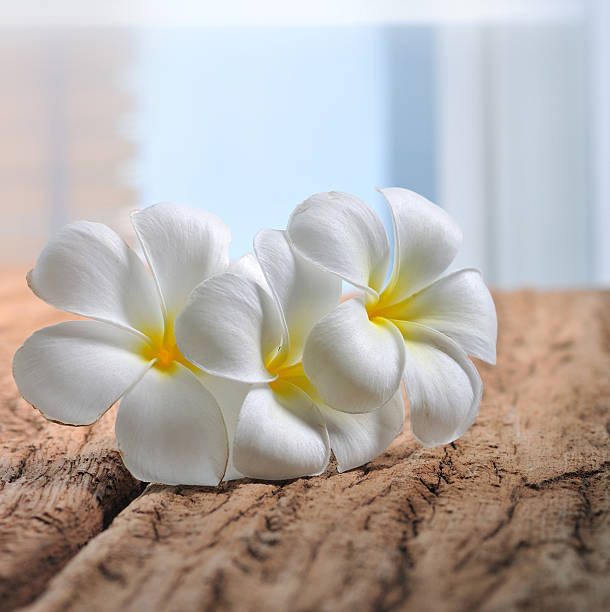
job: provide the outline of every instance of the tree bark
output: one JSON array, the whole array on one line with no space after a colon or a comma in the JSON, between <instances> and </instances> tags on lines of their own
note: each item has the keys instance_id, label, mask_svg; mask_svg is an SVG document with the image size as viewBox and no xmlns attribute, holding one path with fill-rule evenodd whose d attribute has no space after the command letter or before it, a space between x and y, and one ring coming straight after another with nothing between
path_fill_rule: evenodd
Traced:
<instances>
[{"instance_id":1,"label":"tree bark","mask_svg":"<svg viewBox=\"0 0 610 612\"><path fill-rule=\"evenodd\" d=\"M148 485L145 490L126 473L114 448L111 413L92 428L67 428L47 423L19 400L9 374L3 371L2 424L4 488L0 499L0 608L8 610L31 601L29 611L104 610L418 610L608 609L610 605L610 454L608 444L610 432L610 293L591 291L541 293L526 291L495 294L500 324L497 367L478 363L486 389L478 420L461 439L445 447L426 449L416 442L408 427L382 456L362 467L340 475L332 465L323 476L276 483L241 480L215 488ZM28 313L14 322L11 308L3 303L3 352L52 317L45 308L28 297Z\"/></svg>"}]
</instances>

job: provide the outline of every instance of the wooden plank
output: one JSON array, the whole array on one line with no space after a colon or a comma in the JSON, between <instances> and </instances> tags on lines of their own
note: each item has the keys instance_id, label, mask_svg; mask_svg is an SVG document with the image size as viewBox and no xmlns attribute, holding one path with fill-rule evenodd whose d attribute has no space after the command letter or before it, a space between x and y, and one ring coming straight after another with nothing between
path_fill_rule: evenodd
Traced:
<instances>
[{"instance_id":1,"label":"wooden plank","mask_svg":"<svg viewBox=\"0 0 610 612\"><path fill-rule=\"evenodd\" d=\"M46 421L40 414L20 398L11 375L12 354L34 329L71 318L47 306L30 293L25 284L25 270L3 269L0 278L0 587L0 609L8 610L32 601L44 588L48 580L88 541L107 526L116 513L142 490L142 485L127 473L115 448L113 429L114 415L109 413L93 427L66 427Z\"/></svg>"},{"instance_id":2,"label":"wooden plank","mask_svg":"<svg viewBox=\"0 0 610 612\"><path fill-rule=\"evenodd\" d=\"M608 609L610 602L609 397L610 293L590 292L496 294L500 323L499 360L496 368L481 365L486 390L478 421L464 437L445 448L423 449L406 430L381 457L364 467L341 475L330 469L320 477L277 483L243 481L213 488L150 486L125 508L103 532L89 542L50 582L46 591L27 610L39 612L75 610L405 610ZM112 454L95 458L108 466Z\"/></svg>"}]
</instances>

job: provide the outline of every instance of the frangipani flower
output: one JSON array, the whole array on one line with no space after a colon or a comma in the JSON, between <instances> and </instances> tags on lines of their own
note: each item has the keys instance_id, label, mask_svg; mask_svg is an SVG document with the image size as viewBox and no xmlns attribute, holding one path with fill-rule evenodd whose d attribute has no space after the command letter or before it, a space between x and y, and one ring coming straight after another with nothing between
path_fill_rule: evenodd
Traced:
<instances>
[{"instance_id":1,"label":"frangipani flower","mask_svg":"<svg viewBox=\"0 0 610 612\"><path fill-rule=\"evenodd\" d=\"M223 478L228 458L228 441L222 414L212 394L201 384L201 372L180 353L174 338L174 321L192 288L204 279L227 269L230 231L220 219L211 214L171 204L159 204L132 214L132 222L152 274L140 259L112 230L102 224L80 221L66 226L46 245L27 281L34 294L57 308L91 319L60 323L35 332L14 355L13 373L21 394L50 420L73 425L92 424L121 397L114 431L127 468L139 479L170 484L216 485Z\"/></svg>"},{"instance_id":2,"label":"frangipani flower","mask_svg":"<svg viewBox=\"0 0 610 612\"><path fill-rule=\"evenodd\" d=\"M341 280L303 259L290 248L283 231L263 230L256 236L254 244L256 256L245 256L228 272L209 279L196 287L176 322L176 338L183 353L194 363L211 374L250 384L240 406L236 424L227 424L233 442L232 455L234 467L244 475L265 479L284 479L321 473L327 467L332 447L341 471L363 464L381 453L401 430L404 419L404 406L400 389L379 411L367 414L350 414L332 409L325 404L305 374L300 360L307 336L316 323L338 305L341 294Z\"/></svg>"},{"instance_id":3,"label":"frangipani flower","mask_svg":"<svg viewBox=\"0 0 610 612\"><path fill-rule=\"evenodd\" d=\"M461 243L461 231L447 213L418 194L401 188L381 189L391 209L395 236L394 260L391 270L389 241L381 220L369 206L355 196L335 192L316 194L296 208L289 220L287 232L292 245L311 262L363 290L364 295L344 302L312 328L305 347L303 359L304 371L328 405L347 412L364 412L385 404L396 392L402 377L410 404L410 416L413 432L422 443L430 446L448 443L461 436L476 418L482 394L482 382L467 354L495 364L497 323L493 300L478 271L465 268L435 281L453 261Z\"/></svg>"}]
</instances>

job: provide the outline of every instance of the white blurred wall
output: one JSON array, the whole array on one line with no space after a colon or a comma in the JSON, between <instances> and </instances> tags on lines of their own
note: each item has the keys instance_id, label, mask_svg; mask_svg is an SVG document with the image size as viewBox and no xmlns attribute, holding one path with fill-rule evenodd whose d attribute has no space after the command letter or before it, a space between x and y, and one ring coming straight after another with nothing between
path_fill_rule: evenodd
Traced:
<instances>
[{"instance_id":1,"label":"white blurred wall","mask_svg":"<svg viewBox=\"0 0 610 612\"><path fill-rule=\"evenodd\" d=\"M585 23L569 24L493 25L464 27L446 26L439 33L439 201L461 221L465 234L465 248L459 258L459 264L473 264L482 268L487 278L496 286L511 287L526 285L547 287L587 285L602 281L596 268L595 197L593 189L593 136L597 128L592 119L592 91L590 85L589 31Z\"/></svg>"},{"instance_id":2,"label":"white blurred wall","mask_svg":"<svg viewBox=\"0 0 610 612\"><path fill-rule=\"evenodd\" d=\"M295 5L268 0L255 4L234 0L221 4L180 0L174 3L129 1L98 3L92 11L68 0L49 3L25 0L0 14L0 77L4 91L0 99L0 215L0 261L30 263L49 235L64 221L87 216L125 229L128 209L170 199L208 208L223 216L234 230L234 256L249 250L253 233L265 226L282 227L293 206L316 190L350 189L374 205L389 220L374 185L400 185L416 189L448 209L464 227L465 244L456 264L480 266L490 284L501 287L610 285L610 3L605 0L467 0L322 2Z\"/></svg>"}]
</instances>

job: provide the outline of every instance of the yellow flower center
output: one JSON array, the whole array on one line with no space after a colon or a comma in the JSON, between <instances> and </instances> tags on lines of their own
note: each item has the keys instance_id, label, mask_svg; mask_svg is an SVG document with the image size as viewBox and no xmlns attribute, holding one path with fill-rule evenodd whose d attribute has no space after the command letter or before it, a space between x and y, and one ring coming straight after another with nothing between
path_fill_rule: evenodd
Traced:
<instances>
[{"instance_id":1,"label":"yellow flower center","mask_svg":"<svg viewBox=\"0 0 610 612\"><path fill-rule=\"evenodd\" d=\"M397 300L394 294L393 287L390 286L376 299L367 295L365 306L370 322L379 327L386 327L390 325L396 326L406 341L407 339L408 328L403 325L406 319L405 314L409 312L413 314L412 310L409 310L409 303L413 296Z\"/></svg>"},{"instance_id":2,"label":"yellow flower center","mask_svg":"<svg viewBox=\"0 0 610 612\"><path fill-rule=\"evenodd\" d=\"M296 386L308 396L315 405L323 405L324 401L319 394L316 388L305 373L302 362L290 366L282 369L277 372L278 378L268 385L281 396L290 387L284 383Z\"/></svg>"},{"instance_id":3,"label":"yellow flower center","mask_svg":"<svg viewBox=\"0 0 610 612\"><path fill-rule=\"evenodd\" d=\"M372 321L376 318L391 319L400 319L403 312L410 297L402 300L396 300L393 294L392 287L388 287L376 300L367 294L365 306L370 320Z\"/></svg>"},{"instance_id":4,"label":"yellow flower center","mask_svg":"<svg viewBox=\"0 0 610 612\"><path fill-rule=\"evenodd\" d=\"M314 401L321 401L314 387L305 374L302 362L297 363L289 366L283 366L285 354L278 354L273 358L266 360L266 367L269 372L277 376L269 385L273 391L281 395L287 390L286 382L299 388L303 391Z\"/></svg>"},{"instance_id":5,"label":"yellow flower center","mask_svg":"<svg viewBox=\"0 0 610 612\"><path fill-rule=\"evenodd\" d=\"M295 385L301 387L304 381L302 379L308 380L307 378L301 361L296 364L283 368L278 369L275 373L278 377L274 382L269 383L272 388L277 383L281 381L290 382Z\"/></svg>"},{"instance_id":6,"label":"yellow flower center","mask_svg":"<svg viewBox=\"0 0 610 612\"><path fill-rule=\"evenodd\" d=\"M149 361L156 360L153 367L165 372L171 373L176 370L177 366L176 364L179 363L194 372L198 371L198 368L188 361L183 355L177 346L172 325L168 325L163 338L157 338L153 335L149 335L152 344L146 343L142 345L141 353L145 360Z\"/></svg>"}]
</instances>

